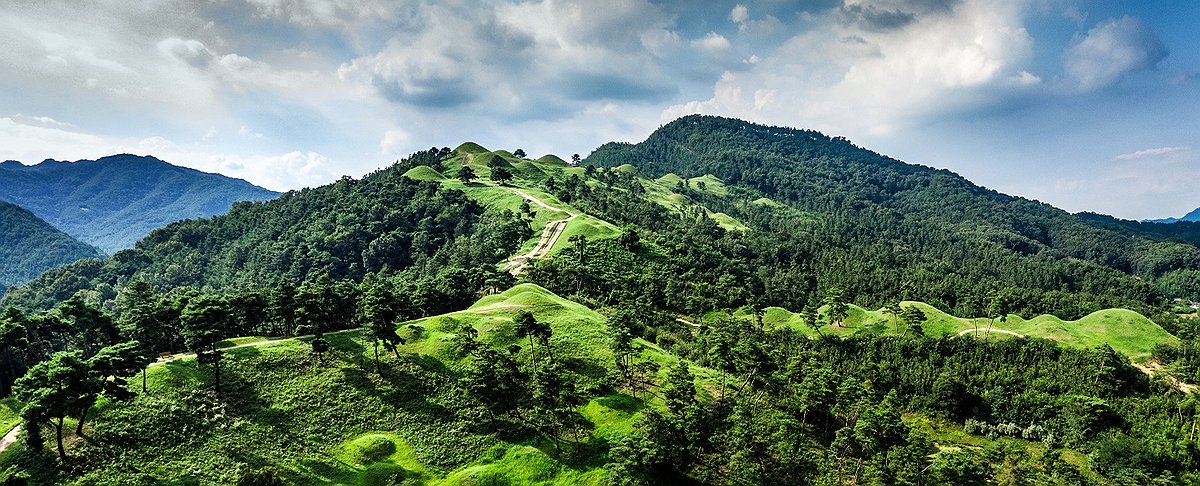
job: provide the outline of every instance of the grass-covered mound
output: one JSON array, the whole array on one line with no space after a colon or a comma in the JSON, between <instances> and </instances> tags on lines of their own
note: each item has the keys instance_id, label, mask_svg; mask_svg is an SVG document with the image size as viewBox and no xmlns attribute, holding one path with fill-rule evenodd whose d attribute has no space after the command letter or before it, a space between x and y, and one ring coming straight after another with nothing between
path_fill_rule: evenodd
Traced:
<instances>
[{"instance_id":1,"label":"grass-covered mound","mask_svg":"<svg viewBox=\"0 0 1200 486\"><path fill-rule=\"evenodd\" d=\"M1040 315L1030 320L1011 313L1003 323L998 318L991 321L992 334L987 333L989 318L964 318L953 316L925 303L905 301L902 306L915 306L925 314L927 320L921 326L923 333L930 337L951 336L964 333L1000 339L1012 337L1012 332L1027 337L1050 339L1071 347L1088 348L1104 344L1136 360L1143 360L1149 357L1154 346L1161 343L1176 344L1178 339L1148 318L1136 312L1125 309L1107 309L1095 312L1077 320L1063 320L1051 315ZM873 311L849 304L848 314L841 327L828 324L827 307L820 308L823 323L819 333L830 335L883 334L904 333L904 327L897 318L881 310ZM764 310L763 323L773 327L790 327L810 336L817 336L818 332L806 324L800 314L777 307L770 307Z\"/></svg>"},{"instance_id":2,"label":"grass-covered mound","mask_svg":"<svg viewBox=\"0 0 1200 486\"><path fill-rule=\"evenodd\" d=\"M405 172L403 176L414 180L431 181L440 181L446 179L444 175L431 167L424 165L420 165Z\"/></svg>"},{"instance_id":3,"label":"grass-covered mound","mask_svg":"<svg viewBox=\"0 0 1200 486\"><path fill-rule=\"evenodd\" d=\"M459 383L468 358L452 349L453 334L464 326L476 327L480 341L501 350L526 343L515 334L513 316L524 309L552 327L555 356L583 380L600 383L608 373L609 353L603 316L582 305L563 299L533 284L523 284L487 297L463 311L401 324L399 329L409 342L400 349L400 360L388 354L379 373L375 369L371 344L359 331L326 335L333 348L320 361L305 340L293 340L228 350L222 368L222 394L212 393L210 368L188 358L148 369L149 392L124 403L101 400L82 439L67 441L73 465L67 472L54 472L52 450L33 456L20 442L0 459L0 472L17 461L34 470L34 482L89 484L234 484L244 472L270 468L294 484L524 484L531 480L553 484L601 484L607 479L600 456L559 461L549 441L519 426L501 434L482 425L476 404L465 397ZM586 436L586 454L602 454L609 434L627 430L641 403L621 395L602 394L579 407L596 435ZM524 364L529 352L524 348L514 359Z\"/></svg>"}]
</instances>

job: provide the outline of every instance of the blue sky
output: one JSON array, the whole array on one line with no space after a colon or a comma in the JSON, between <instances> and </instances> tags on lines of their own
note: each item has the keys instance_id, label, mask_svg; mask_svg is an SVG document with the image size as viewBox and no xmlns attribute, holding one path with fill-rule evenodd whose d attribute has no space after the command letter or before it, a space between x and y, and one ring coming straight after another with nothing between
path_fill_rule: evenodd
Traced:
<instances>
[{"instance_id":1,"label":"blue sky","mask_svg":"<svg viewBox=\"0 0 1200 486\"><path fill-rule=\"evenodd\" d=\"M0 156L32 164L46 158L75 160L120 152L156 155L176 164L233 175L276 190L323 184L343 175L359 176L418 149L476 141L490 147L560 155L585 154L608 140L640 141L657 127L687 113L712 113L777 125L817 129L909 162L954 170L979 184L1075 211L1090 210L1132 219L1180 215L1200 205L1200 49L1200 1L982 0L855 0L690 2L685 0L559 1L177 0L68 2L15 0L0 6Z\"/></svg>"}]
</instances>

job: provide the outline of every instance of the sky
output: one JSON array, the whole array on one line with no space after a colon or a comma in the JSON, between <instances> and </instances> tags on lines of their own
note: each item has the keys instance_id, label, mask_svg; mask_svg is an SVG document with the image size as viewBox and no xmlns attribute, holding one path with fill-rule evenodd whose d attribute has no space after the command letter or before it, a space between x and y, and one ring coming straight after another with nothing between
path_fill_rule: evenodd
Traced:
<instances>
[{"instance_id":1,"label":"sky","mask_svg":"<svg viewBox=\"0 0 1200 486\"><path fill-rule=\"evenodd\" d=\"M907 162L952 170L988 188L1043 201L1073 212L1093 211L1130 219L1181 216L1200 204L1200 28L1200 3L1189 0L765 0L761 1L617 0L604 1L184 0L113 1L5 0L0 9L0 160L91 159L115 153L154 155L175 164L238 177L275 190L295 189L368 173L416 151L474 141L493 149L585 156L606 141L640 142L658 127L688 113L707 113L824 132Z\"/></svg>"}]
</instances>

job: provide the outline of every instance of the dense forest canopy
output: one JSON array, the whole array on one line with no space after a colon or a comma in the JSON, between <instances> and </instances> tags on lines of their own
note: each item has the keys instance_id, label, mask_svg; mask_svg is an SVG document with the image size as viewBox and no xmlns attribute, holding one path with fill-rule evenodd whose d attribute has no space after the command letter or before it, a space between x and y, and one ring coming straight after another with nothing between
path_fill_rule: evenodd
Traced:
<instances>
[{"instance_id":1,"label":"dense forest canopy","mask_svg":"<svg viewBox=\"0 0 1200 486\"><path fill-rule=\"evenodd\" d=\"M101 256L98 250L63 233L25 209L0 200L0 295L4 294L6 288L33 279L48 269L86 258L95 258Z\"/></svg>"},{"instance_id":2,"label":"dense forest canopy","mask_svg":"<svg viewBox=\"0 0 1200 486\"><path fill-rule=\"evenodd\" d=\"M757 125L737 120L700 115L684 117L664 126L640 144L612 143L599 147L584 163L604 168L631 164L653 178L674 173L687 179L710 174L742 190L743 203L764 196L783 203L799 213L777 211L759 204L714 204L715 208L760 224L766 235L757 253L789 256L790 266L817 280L816 287L844 286L854 300L875 306L893 298L918 298L952 308L965 307L980 287L1005 287L1021 295L1032 312L1065 312L1071 314L1115 306L1155 307L1171 296L1152 283L1173 271L1200 269L1200 250L1194 244L1114 229L1035 201L1009 196L974 185L952 172L904 163L853 145L847 140L810 131Z\"/></svg>"}]
</instances>

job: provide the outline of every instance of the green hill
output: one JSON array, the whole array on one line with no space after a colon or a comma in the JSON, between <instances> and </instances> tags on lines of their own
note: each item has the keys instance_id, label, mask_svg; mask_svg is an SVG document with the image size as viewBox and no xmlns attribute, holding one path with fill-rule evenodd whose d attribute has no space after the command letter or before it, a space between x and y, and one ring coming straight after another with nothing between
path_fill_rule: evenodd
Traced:
<instances>
[{"instance_id":1,"label":"green hill","mask_svg":"<svg viewBox=\"0 0 1200 486\"><path fill-rule=\"evenodd\" d=\"M634 163L640 172L708 207L745 223L759 236L748 235L741 243L760 258L751 265L758 279L744 287L801 288L800 301L818 298L813 292L836 286L844 288L851 300L872 306L903 299L927 301L960 313L975 313L985 287L1012 289L1024 314L1053 313L1076 319L1101 308L1124 307L1148 312L1172 297L1156 286L1155 281L1179 269L1200 269L1200 248L1192 244L1117 230L1041 203L988 190L952 172L904 163L815 131L765 126L726 118L693 115L668 123L639 144L609 143L587 156L586 164L611 169ZM769 302L794 307L784 291ZM744 204L765 199L787 205Z\"/></svg>"},{"instance_id":2,"label":"green hill","mask_svg":"<svg viewBox=\"0 0 1200 486\"><path fill-rule=\"evenodd\" d=\"M405 172L403 175L408 178L416 180L429 181L439 181L447 179L444 175L429 166L422 165L413 168Z\"/></svg>"},{"instance_id":3,"label":"green hill","mask_svg":"<svg viewBox=\"0 0 1200 486\"><path fill-rule=\"evenodd\" d=\"M529 311L553 328L556 359L571 364L572 375L583 384L604 378L610 365L604 318L586 307L527 283L484 298L465 310L399 325L409 342L401 348L401 359L387 355L382 374L375 372L367 338L356 331L327 335L333 347L322 364L315 360L305 339L230 350L225 360L224 391L220 397L202 391L212 382L208 368L189 358L148 368L149 392L131 401L102 401L92 413L89 442L76 444L72 453L81 459L80 466L62 477L46 470L37 478L63 484L114 484L150 480L172 483L233 484L243 472L270 466L294 484L387 484L404 479L430 485L487 484L606 484L607 471L595 466L566 466L556 458L553 445L532 435L518 423L500 438L481 426L478 406L464 402L457 385L471 359L451 347L456 333L466 325L476 328L481 342L500 350L526 342L515 335L513 319L518 311ZM626 430L642 404L626 395L599 395L581 406L581 416L590 422L589 440L602 441L618 430ZM0 470L22 456L9 452L0 457ZM155 423L172 423L149 436L144 435ZM515 359L527 363L528 347Z\"/></svg>"},{"instance_id":4,"label":"green hill","mask_svg":"<svg viewBox=\"0 0 1200 486\"><path fill-rule=\"evenodd\" d=\"M50 160L29 167L12 161L0 165L0 198L24 207L64 232L109 253L128 248L153 230L179 220L207 217L224 213L237 201L263 201L275 198L278 193L255 186L243 180L171 165L155 158L130 155L115 155L93 160L66 162Z\"/></svg>"},{"instance_id":5,"label":"green hill","mask_svg":"<svg viewBox=\"0 0 1200 486\"><path fill-rule=\"evenodd\" d=\"M925 314L927 321L921 325L924 335L930 337L939 337L974 334L997 339L1009 338L1013 332L1022 336L1053 340L1067 346L1086 349L1105 344L1137 361L1148 359L1157 344L1178 344L1180 340L1140 313L1124 309L1107 309L1094 312L1077 320L1063 320L1051 315L1041 315L1028 320L1014 314L1007 316L1005 323L996 319L991 322L992 333L988 333L989 322L988 318L962 318L953 316L923 302L902 302L902 306L915 306ZM827 323L827 306L821 308L822 322L820 333L829 335L884 334L896 335L902 333L904 326L894 317L881 310L872 311L852 305L842 326L834 326ZM787 327L798 330L811 338L819 334L805 323L800 315L778 307L765 308L763 323L776 328ZM743 311L738 316L749 318Z\"/></svg>"},{"instance_id":6,"label":"green hill","mask_svg":"<svg viewBox=\"0 0 1200 486\"><path fill-rule=\"evenodd\" d=\"M23 283L36 277L48 269L73 262L80 259L101 257L100 252L94 247L79 241L56 229L27 210L6 202L0 201L0 295L4 294L6 288Z\"/></svg>"}]
</instances>

